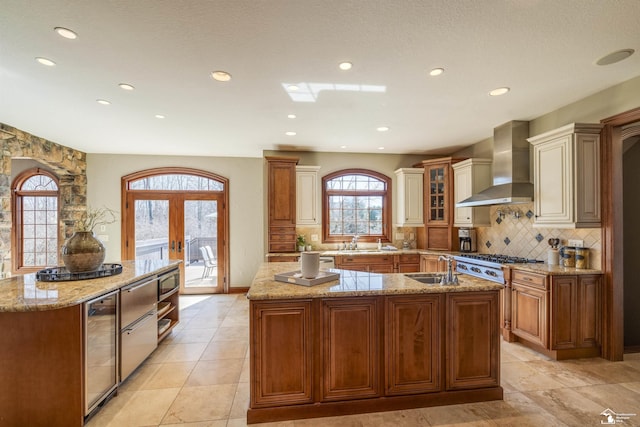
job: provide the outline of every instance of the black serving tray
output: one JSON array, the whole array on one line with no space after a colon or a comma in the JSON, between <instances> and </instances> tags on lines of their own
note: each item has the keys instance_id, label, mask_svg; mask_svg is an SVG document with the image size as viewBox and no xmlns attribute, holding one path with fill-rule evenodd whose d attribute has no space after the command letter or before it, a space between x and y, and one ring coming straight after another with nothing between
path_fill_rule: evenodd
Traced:
<instances>
[{"instance_id":1,"label":"black serving tray","mask_svg":"<svg viewBox=\"0 0 640 427\"><path fill-rule=\"evenodd\" d=\"M94 271L73 273L68 271L65 266L49 268L41 270L36 273L36 280L46 282L71 281L92 279L112 276L122 273L122 265L113 263L114 264L104 263L99 269Z\"/></svg>"}]
</instances>

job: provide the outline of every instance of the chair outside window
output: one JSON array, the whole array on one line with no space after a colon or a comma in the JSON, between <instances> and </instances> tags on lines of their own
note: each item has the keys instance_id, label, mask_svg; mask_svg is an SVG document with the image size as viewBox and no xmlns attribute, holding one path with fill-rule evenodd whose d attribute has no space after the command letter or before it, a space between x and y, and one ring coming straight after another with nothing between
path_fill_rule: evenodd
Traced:
<instances>
[{"instance_id":1,"label":"chair outside window","mask_svg":"<svg viewBox=\"0 0 640 427\"><path fill-rule=\"evenodd\" d=\"M203 258L204 262L204 269L202 279L212 276L213 272L217 265L213 256L212 255L212 251L210 247L206 246L199 248Z\"/></svg>"}]
</instances>

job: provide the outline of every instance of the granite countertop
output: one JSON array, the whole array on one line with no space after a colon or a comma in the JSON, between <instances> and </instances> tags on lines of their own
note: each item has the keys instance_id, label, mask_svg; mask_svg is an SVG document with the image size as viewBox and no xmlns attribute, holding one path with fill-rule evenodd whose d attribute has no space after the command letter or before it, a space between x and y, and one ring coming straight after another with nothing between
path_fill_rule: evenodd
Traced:
<instances>
[{"instance_id":1,"label":"granite countertop","mask_svg":"<svg viewBox=\"0 0 640 427\"><path fill-rule=\"evenodd\" d=\"M574 267L567 267L556 265L549 265L545 263L540 263L536 264L513 264L508 266L515 270L527 271L542 274L561 275L581 275L602 274L602 271L598 269L578 269Z\"/></svg>"},{"instance_id":2,"label":"granite countertop","mask_svg":"<svg viewBox=\"0 0 640 427\"><path fill-rule=\"evenodd\" d=\"M456 286L427 285L407 277L401 273L382 274L356 271L332 269L331 271L340 272L340 279L310 287L276 281L273 275L299 270L299 263L284 262L282 263L263 263L257 272L247 296L250 300L264 300L361 296L384 295L404 295L451 292L490 291L503 289L504 286L493 282L465 275L458 275L460 284Z\"/></svg>"},{"instance_id":3,"label":"granite countertop","mask_svg":"<svg viewBox=\"0 0 640 427\"><path fill-rule=\"evenodd\" d=\"M137 260L119 262L123 267L122 273L116 275L101 278L59 282L48 282L36 281L35 273L17 276L0 280L0 312L39 311L57 309L80 304L93 298L117 289L135 281L156 273L162 273L178 266L181 261L177 260Z\"/></svg>"},{"instance_id":4,"label":"granite countertop","mask_svg":"<svg viewBox=\"0 0 640 427\"><path fill-rule=\"evenodd\" d=\"M375 249L360 249L356 250L324 250L312 251L315 252L319 252L321 256L347 256L370 255L390 255L413 254L419 255L424 254L453 255L457 255L458 252L417 249L379 250ZM265 257L290 256L299 256L302 252L290 252L286 253L267 253Z\"/></svg>"}]
</instances>

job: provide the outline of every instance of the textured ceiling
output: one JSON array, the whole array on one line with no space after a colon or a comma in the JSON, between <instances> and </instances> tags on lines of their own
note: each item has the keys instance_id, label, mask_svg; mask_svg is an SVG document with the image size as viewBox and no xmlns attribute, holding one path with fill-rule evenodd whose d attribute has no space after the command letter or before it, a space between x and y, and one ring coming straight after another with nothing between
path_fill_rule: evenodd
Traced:
<instances>
[{"instance_id":1,"label":"textured ceiling","mask_svg":"<svg viewBox=\"0 0 640 427\"><path fill-rule=\"evenodd\" d=\"M444 153L491 136L493 127L510 120L529 120L640 74L640 0L631 0L193 0L0 0L0 122L89 153L171 154L225 156L261 156L264 149L294 149L324 151L376 152L381 145L386 153ZM322 83L325 90L318 92L314 102L294 102L283 87L283 83ZM637 53L620 63L604 67L593 65L601 56L628 47ZM234 78L228 83L215 82L209 75L214 70L227 70ZM63 39L52 30L58 25L78 32L77 40ZM490 98L487 91L502 86L511 87L510 94ZM33 59L40 56L55 60L56 67L43 67ZM350 72L338 70L337 63L347 60L355 64ZM428 77L428 70L441 66L447 71L439 77ZM117 86L124 81L137 89L128 93ZM96 104L98 98L110 100L110 106ZM376 132L377 126L390 126L389 132ZM285 136L285 131L296 131L296 136ZM373 85L385 91L367 91Z\"/></svg>"}]
</instances>

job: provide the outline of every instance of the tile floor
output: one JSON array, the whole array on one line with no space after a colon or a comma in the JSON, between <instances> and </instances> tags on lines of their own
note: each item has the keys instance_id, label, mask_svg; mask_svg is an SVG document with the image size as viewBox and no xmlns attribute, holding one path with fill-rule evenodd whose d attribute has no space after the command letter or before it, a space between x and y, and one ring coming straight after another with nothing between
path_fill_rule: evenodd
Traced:
<instances>
[{"instance_id":1,"label":"tile floor","mask_svg":"<svg viewBox=\"0 0 640 427\"><path fill-rule=\"evenodd\" d=\"M181 296L181 323L140 368L123 384L118 395L106 404L88 423L89 427L115 426L122 427L184 425L194 427L245 427L249 396L248 324L249 305L245 295ZM623 362L609 362L602 359L582 359L559 362L550 360L517 344L502 342L501 382L505 393L503 401L499 401L337 417L259 424L254 426L303 427L438 426L592 426L606 424L609 420L600 414L608 408L618 414L610 423L625 426L640 426L640 354L626 355Z\"/></svg>"}]
</instances>

